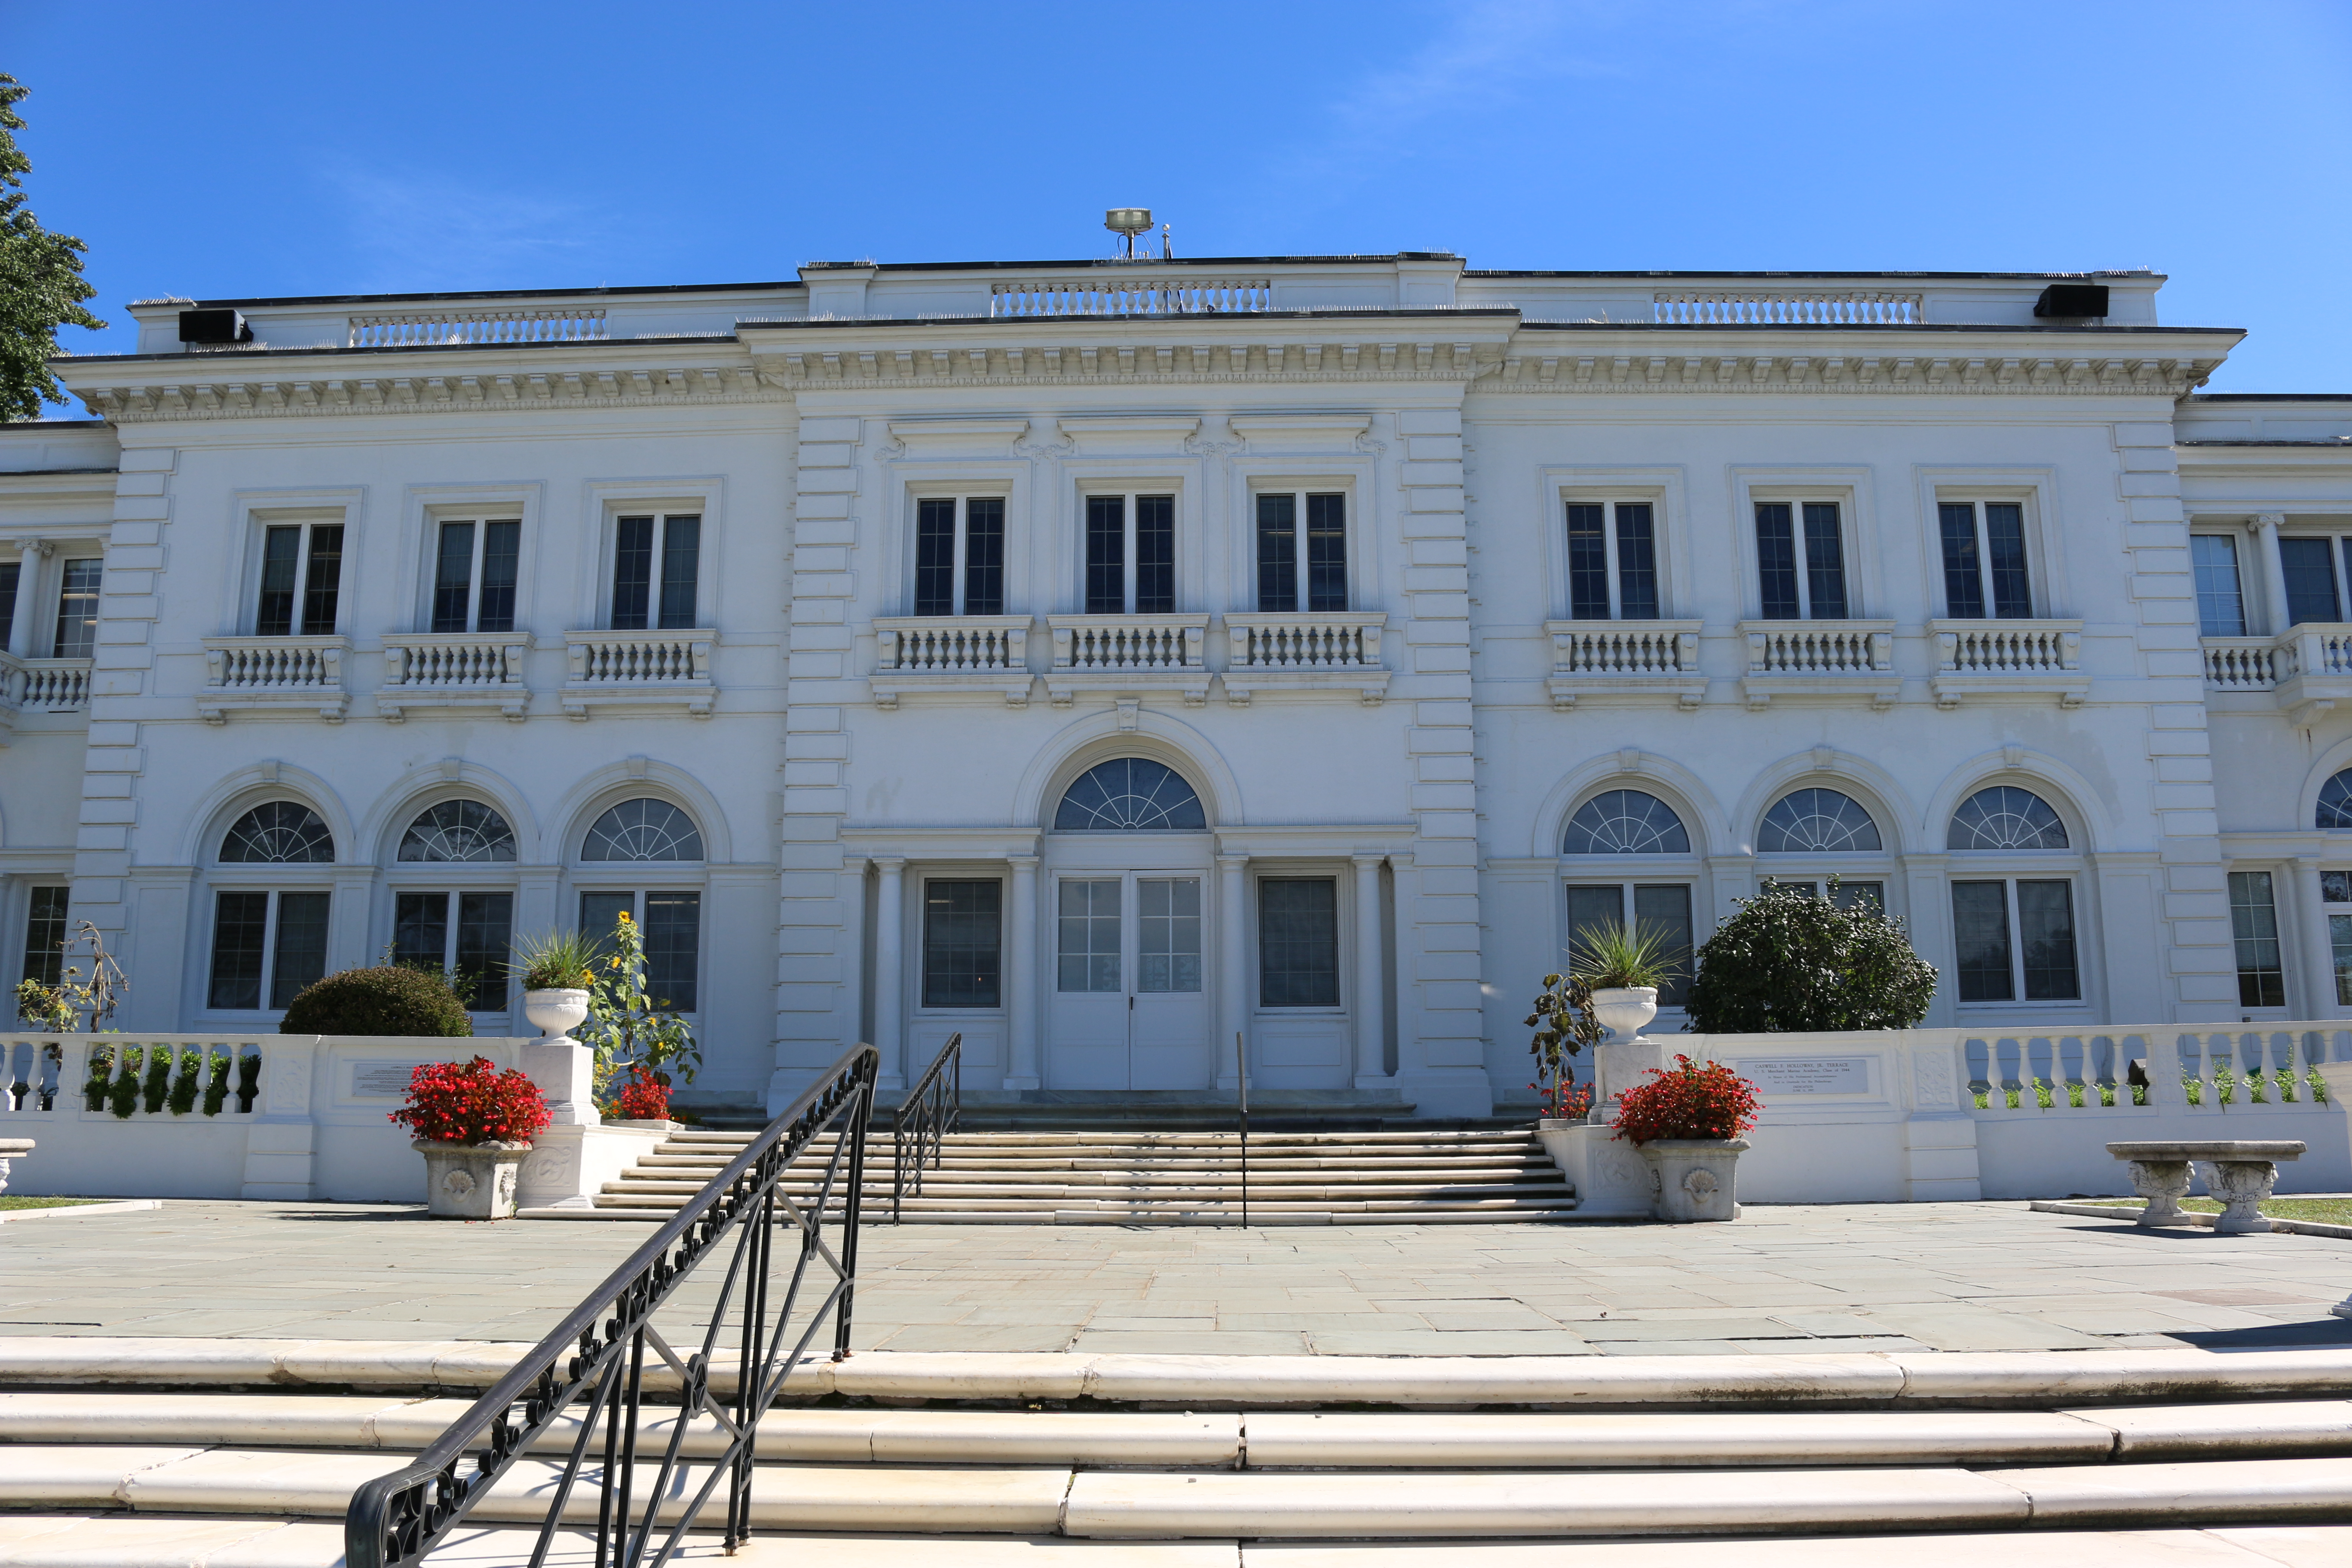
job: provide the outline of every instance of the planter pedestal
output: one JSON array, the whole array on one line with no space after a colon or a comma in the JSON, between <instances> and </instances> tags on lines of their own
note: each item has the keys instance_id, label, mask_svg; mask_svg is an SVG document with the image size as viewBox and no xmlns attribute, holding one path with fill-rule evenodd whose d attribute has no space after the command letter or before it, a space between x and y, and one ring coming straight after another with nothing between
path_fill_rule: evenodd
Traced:
<instances>
[{"instance_id":1,"label":"planter pedestal","mask_svg":"<svg viewBox=\"0 0 2352 1568\"><path fill-rule=\"evenodd\" d=\"M1738 1155L1749 1147L1746 1140L1658 1140L1643 1144L1638 1152L1649 1166L1654 1184L1654 1213L1656 1218L1671 1223L1728 1222L1738 1217L1734 1186Z\"/></svg>"},{"instance_id":2,"label":"planter pedestal","mask_svg":"<svg viewBox=\"0 0 2352 1568\"><path fill-rule=\"evenodd\" d=\"M510 1218L515 1212L520 1166L532 1151L532 1144L496 1142L473 1145L417 1142L411 1146L425 1156L428 1210L432 1216L478 1220Z\"/></svg>"},{"instance_id":3,"label":"planter pedestal","mask_svg":"<svg viewBox=\"0 0 2352 1568\"><path fill-rule=\"evenodd\" d=\"M518 1204L521 1209L587 1209L607 1183L618 1180L644 1156L652 1153L668 1136L668 1123L551 1126L541 1131L521 1171Z\"/></svg>"},{"instance_id":4,"label":"planter pedestal","mask_svg":"<svg viewBox=\"0 0 2352 1568\"><path fill-rule=\"evenodd\" d=\"M1538 1138L1566 1177L1577 1198L1576 1213L1580 1217L1646 1218L1652 1215L1652 1173L1630 1142L1618 1140L1611 1127L1583 1121L1545 1118L1538 1121Z\"/></svg>"}]
</instances>

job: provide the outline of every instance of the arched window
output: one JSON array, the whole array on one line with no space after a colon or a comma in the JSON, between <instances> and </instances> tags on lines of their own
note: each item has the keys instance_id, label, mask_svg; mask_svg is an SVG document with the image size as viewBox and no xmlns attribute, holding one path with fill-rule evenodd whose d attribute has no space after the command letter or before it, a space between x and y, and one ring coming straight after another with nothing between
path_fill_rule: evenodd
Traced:
<instances>
[{"instance_id":1,"label":"arched window","mask_svg":"<svg viewBox=\"0 0 2352 1568\"><path fill-rule=\"evenodd\" d=\"M1955 813L1948 831L1948 850L2064 850L2070 847L2066 830L2054 810L2037 795L2022 788L2003 785L1986 788L1969 796Z\"/></svg>"},{"instance_id":2,"label":"arched window","mask_svg":"<svg viewBox=\"0 0 2352 1568\"><path fill-rule=\"evenodd\" d=\"M413 821L399 844L395 858L402 862L467 863L512 862L517 858L514 837L507 822L495 810L476 801L460 800L446 801L430 807Z\"/></svg>"},{"instance_id":3,"label":"arched window","mask_svg":"<svg viewBox=\"0 0 2352 1568\"><path fill-rule=\"evenodd\" d=\"M1149 759L1129 757L1108 761L1087 771L1067 789L1056 811L1054 825L1056 831L1202 831L1206 829L1205 814L1195 792L1182 778L1167 766Z\"/></svg>"},{"instance_id":4,"label":"arched window","mask_svg":"<svg viewBox=\"0 0 2352 1568\"><path fill-rule=\"evenodd\" d=\"M222 842L219 858L223 863L331 863L334 853L331 832L315 812L295 801L274 801L257 806L233 824Z\"/></svg>"},{"instance_id":5,"label":"arched window","mask_svg":"<svg viewBox=\"0 0 2352 1568\"><path fill-rule=\"evenodd\" d=\"M1951 884L1958 1000L1963 1004L2078 1001L2083 995L2070 876L1957 878ZM1949 826L1947 848L1956 851L2041 852L2067 850L2071 842L2056 812L2034 793L2016 786L1990 786L1974 793L1956 811Z\"/></svg>"},{"instance_id":6,"label":"arched window","mask_svg":"<svg viewBox=\"0 0 2352 1568\"><path fill-rule=\"evenodd\" d=\"M664 861L701 860L705 854L700 834L686 813L672 804L654 798L638 798L622 802L601 816L588 831L582 853L583 861Z\"/></svg>"},{"instance_id":7,"label":"arched window","mask_svg":"<svg viewBox=\"0 0 2352 1568\"><path fill-rule=\"evenodd\" d=\"M1628 854L1683 854L1690 852L1688 835L1677 815L1664 801L1640 791L1618 790L1601 793L1577 810L1568 825L1562 853L1569 855Z\"/></svg>"},{"instance_id":8,"label":"arched window","mask_svg":"<svg viewBox=\"0 0 2352 1568\"><path fill-rule=\"evenodd\" d=\"M1815 787L1795 790L1781 797L1764 816L1758 840L1759 854L1876 852L1883 849L1881 837L1868 811L1852 797L1834 790Z\"/></svg>"},{"instance_id":9,"label":"arched window","mask_svg":"<svg viewBox=\"0 0 2352 1568\"><path fill-rule=\"evenodd\" d=\"M2315 826L2323 829L2352 829L2352 768L2333 774L2323 786L2318 797Z\"/></svg>"}]
</instances>

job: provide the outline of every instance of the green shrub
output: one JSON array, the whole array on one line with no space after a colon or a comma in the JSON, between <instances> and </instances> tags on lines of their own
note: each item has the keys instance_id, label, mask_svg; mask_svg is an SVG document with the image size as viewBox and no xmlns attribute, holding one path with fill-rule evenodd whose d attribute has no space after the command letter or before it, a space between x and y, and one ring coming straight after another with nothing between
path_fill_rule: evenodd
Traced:
<instances>
[{"instance_id":1,"label":"green shrub","mask_svg":"<svg viewBox=\"0 0 2352 1568\"><path fill-rule=\"evenodd\" d=\"M93 1114L106 1108L115 1060L115 1049L109 1047L95 1047L90 1051L84 1090L85 1103L88 1111Z\"/></svg>"},{"instance_id":2,"label":"green shrub","mask_svg":"<svg viewBox=\"0 0 2352 1568\"><path fill-rule=\"evenodd\" d=\"M299 993L286 1010L279 1031L289 1034L378 1037L467 1037L474 1031L465 1005L443 976L419 970L391 966L349 970L325 976Z\"/></svg>"},{"instance_id":3,"label":"green shrub","mask_svg":"<svg viewBox=\"0 0 2352 1568\"><path fill-rule=\"evenodd\" d=\"M239 1057L237 1067L238 1080L236 1092L238 1099L237 1110L241 1113L252 1111L259 1097L259 1083L262 1058L257 1050Z\"/></svg>"},{"instance_id":4,"label":"green shrub","mask_svg":"<svg viewBox=\"0 0 2352 1568\"><path fill-rule=\"evenodd\" d=\"M143 1090L144 1108L148 1114L159 1114L163 1109L171 1084L171 1072L176 1054L168 1045L147 1047L147 1063Z\"/></svg>"},{"instance_id":5,"label":"green shrub","mask_svg":"<svg viewBox=\"0 0 2352 1568\"><path fill-rule=\"evenodd\" d=\"M208 1079L203 1098L202 1112L208 1117L217 1116L224 1109L228 1092L232 1057L226 1051L209 1052L208 1068Z\"/></svg>"},{"instance_id":6,"label":"green shrub","mask_svg":"<svg viewBox=\"0 0 2352 1568\"><path fill-rule=\"evenodd\" d=\"M115 1075L108 1089L109 1108L117 1119L129 1119L136 1108L140 1089L139 1071L144 1054L141 1047L124 1047L117 1055Z\"/></svg>"},{"instance_id":7,"label":"green shrub","mask_svg":"<svg viewBox=\"0 0 2352 1568\"><path fill-rule=\"evenodd\" d=\"M1796 887L1771 887L1748 900L1700 948L1687 1001L1692 1032L1711 1034L1909 1028L1924 1018L1936 986L1936 970L1913 951L1902 922L1866 904L1838 908L1833 879L1829 899Z\"/></svg>"},{"instance_id":8,"label":"green shrub","mask_svg":"<svg viewBox=\"0 0 2352 1568\"><path fill-rule=\"evenodd\" d=\"M203 1075L205 1054L199 1047L186 1047L179 1054L178 1072L172 1081L166 1103L173 1115L184 1116L194 1110Z\"/></svg>"}]
</instances>

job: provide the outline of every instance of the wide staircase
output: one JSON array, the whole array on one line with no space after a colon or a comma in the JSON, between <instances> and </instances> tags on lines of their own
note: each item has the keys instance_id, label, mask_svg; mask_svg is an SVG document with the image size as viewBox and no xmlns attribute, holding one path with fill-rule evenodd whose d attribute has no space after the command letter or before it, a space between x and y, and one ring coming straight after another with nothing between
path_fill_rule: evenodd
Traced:
<instances>
[{"instance_id":1,"label":"wide staircase","mask_svg":"<svg viewBox=\"0 0 2352 1568\"><path fill-rule=\"evenodd\" d=\"M1491 1359L863 1353L801 1367L760 1426L745 1563L991 1568L1070 1559L1074 1568L1330 1568L1359 1563L1671 1568L1729 1560L1772 1568L2067 1563L2068 1568L2318 1568L2352 1563L2352 1360L2342 1351L2183 1352ZM356 1486L403 1465L528 1348L500 1344L90 1338L0 1338L0 1563L15 1568L324 1568L342 1562L344 1510ZM430 1563L527 1563L572 1431L558 1426L504 1478ZM641 1455L667 1444L676 1410L649 1405L635 1432ZM688 1562L719 1555L713 1507L687 1539ZM707 1415L688 1426L686 1455L709 1457L719 1437ZM593 1526L594 1458L565 1517ZM592 1549L574 1532L547 1560L585 1565ZM691 1497L705 1479L689 1463L669 1495Z\"/></svg>"},{"instance_id":2,"label":"wide staircase","mask_svg":"<svg viewBox=\"0 0 2352 1568\"><path fill-rule=\"evenodd\" d=\"M1238 1133L1194 1131L959 1131L946 1134L915 1189L912 1169L894 1205L895 1146L887 1130L869 1138L865 1194L867 1219L929 1223L1237 1225L1243 1217L1244 1152ZM1247 1215L1252 1225L1517 1222L1569 1217L1576 1196L1530 1130L1467 1131L1253 1133L1246 1150ZM739 1153L753 1134L681 1130L604 1190L593 1208L527 1211L535 1218L658 1219L675 1212ZM814 1193L814 1174L787 1184L786 1190L804 1198Z\"/></svg>"}]
</instances>

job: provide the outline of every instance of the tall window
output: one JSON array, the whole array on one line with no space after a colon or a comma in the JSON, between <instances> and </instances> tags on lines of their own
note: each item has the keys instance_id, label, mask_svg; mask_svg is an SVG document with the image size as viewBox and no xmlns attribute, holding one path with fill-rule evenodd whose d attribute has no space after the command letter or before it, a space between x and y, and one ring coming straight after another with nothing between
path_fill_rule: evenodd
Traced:
<instances>
[{"instance_id":1,"label":"tall window","mask_svg":"<svg viewBox=\"0 0 2352 1568\"><path fill-rule=\"evenodd\" d=\"M1259 1005L1263 1007L1337 1007L1339 1001L1337 881L1330 878L1263 878L1258 880L1260 984Z\"/></svg>"},{"instance_id":2,"label":"tall window","mask_svg":"<svg viewBox=\"0 0 2352 1568\"><path fill-rule=\"evenodd\" d=\"M439 524L431 626L434 633L506 632L514 630L520 524L518 520L445 521Z\"/></svg>"},{"instance_id":3,"label":"tall window","mask_svg":"<svg viewBox=\"0 0 2352 1568\"><path fill-rule=\"evenodd\" d=\"M2213 637L2245 635L2246 626L2236 541L2230 535L2193 535L2190 540L2201 636Z\"/></svg>"},{"instance_id":4,"label":"tall window","mask_svg":"<svg viewBox=\"0 0 2352 1568\"><path fill-rule=\"evenodd\" d=\"M654 514L617 518L612 598L612 630L689 629L697 625L701 517L698 514Z\"/></svg>"},{"instance_id":5,"label":"tall window","mask_svg":"<svg viewBox=\"0 0 2352 1568\"><path fill-rule=\"evenodd\" d=\"M2032 616L2021 503L1984 501L1940 504L1938 509L1948 612L1954 618L1985 618L1989 608L1993 618L2029 618Z\"/></svg>"},{"instance_id":6,"label":"tall window","mask_svg":"<svg viewBox=\"0 0 2352 1568\"><path fill-rule=\"evenodd\" d=\"M260 587L254 627L257 636L331 635L336 629L345 529L340 522L272 525L265 529Z\"/></svg>"},{"instance_id":7,"label":"tall window","mask_svg":"<svg viewBox=\"0 0 2352 1568\"><path fill-rule=\"evenodd\" d=\"M582 891L581 929L594 940L612 932L619 915L626 912L639 924L646 952L648 991L665 1011L693 1012L698 1007L699 891L681 888L641 887ZM598 866L619 862L697 862L706 854L698 830L683 810L659 798L641 797L622 802L604 813L591 827L583 845L582 861ZM583 878L595 879L598 873L583 870Z\"/></svg>"},{"instance_id":8,"label":"tall window","mask_svg":"<svg viewBox=\"0 0 2352 1568\"><path fill-rule=\"evenodd\" d=\"M2345 563L2333 536L2281 536L2277 542L2287 600L2288 624L2332 623L2343 620L2342 605L2347 601L2342 574ZM2352 537L2343 542L2352 549Z\"/></svg>"},{"instance_id":9,"label":"tall window","mask_svg":"<svg viewBox=\"0 0 2352 1568\"><path fill-rule=\"evenodd\" d=\"M10 643L23 570L22 560L0 562L0 651L5 651Z\"/></svg>"},{"instance_id":10,"label":"tall window","mask_svg":"<svg viewBox=\"0 0 2352 1568\"><path fill-rule=\"evenodd\" d=\"M1175 611L1174 496L1171 495L1089 495L1085 505L1085 602L1087 614L1170 614Z\"/></svg>"},{"instance_id":11,"label":"tall window","mask_svg":"<svg viewBox=\"0 0 2352 1568\"><path fill-rule=\"evenodd\" d=\"M1002 881L997 879L926 879L924 886L922 970L922 1005L928 1008L992 1008L1001 1005L1001 940ZM1113 963L1116 968L1116 918L1114 913ZM895 933L886 933L884 940L895 940Z\"/></svg>"},{"instance_id":12,"label":"tall window","mask_svg":"<svg viewBox=\"0 0 2352 1568\"><path fill-rule=\"evenodd\" d=\"M2231 872L2229 878L2233 936L2241 1006L2248 1007L2277 1007L2285 1005L2282 956L2271 874L2265 871Z\"/></svg>"},{"instance_id":13,"label":"tall window","mask_svg":"<svg viewBox=\"0 0 2352 1568\"><path fill-rule=\"evenodd\" d=\"M283 1009L303 988L324 974L331 897L324 890L267 889L217 891L207 1004L215 1010ZM323 864L333 861L332 836L315 812L295 801L263 803L238 819L224 837L217 859L225 866Z\"/></svg>"},{"instance_id":14,"label":"tall window","mask_svg":"<svg viewBox=\"0 0 2352 1568\"><path fill-rule=\"evenodd\" d=\"M52 657L61 658L90 658L94 652L103 563L97 559L74 559L64 562Z\"/></svg>"},{"instance_id":15,"label":"tall window","mask_svg":"<svg viewBox=\"0 0 2352 1568\"><path fill-rule=\"evenodd\" d=\"M2046 877L1955 880L1951 885L1960 1002L2079 1001L2081 991L2070 880ZM2027 789L1994 785L1970 795L1955 814L1948 831L1948 850L2021 853L2063 850L2071 847L2063 824L2048 804Z\"/></svg>"},{"instance_id":16,"label":"tall window","mask_svg":"<svg viewBox=\"0 0 2352 1568\"><path fill-rule=\"evenodd\" d=\"M1344 493L1260 492L1255 497L1256 609L1263 613L1339 612L1348 609L1346 501Z\"/></svg>"},{"instance_id":17,"label":"tall window","mask_svg":"<svg viewBox=\"0 0 2352 1568\"><path fill-rule=\"evenodd\" d=\"M1764 619L1843 619L1849 615L1843 548L1840 507L1836 502L1757 502L1755 519L1759 566L1761 615Z\"/></svg>"},{"instance_id":18,"label":"tall window","mask_svg":"<svg viewBox=\"0 0 2352 1568\"><path fill-rule=\"evenodd\" d=\"M1005 499L1000 496L920 498L918 502L915 614L921 616L994 616L1003 614Z\"/></svg>"},{"instance_id":19,"label":"tall window","mask_svg":"<svg viewBox=\"0 0 2352 1568\"><path fill-rule=\"evenodd\" d=\"M456 972L470 1012L502 1012L509 1007L508 956L512 938L513 893L505 891L402 890L395 893L394 960L396 963Z\"/></svg>"},{"instance_id":20,"label":"tall window","mask_svg":"<svg viewBox=\"0 0 2352 1568\"><path fill-rule=\"evenodd\" d=\"M65 886L37 886L30 887L21 978L37 981L46 985L57 985L62 973L63 950L68 935L68 888Z\"/></svg>"},{"instance_id":21,"label":"tall window","mask_svg":"<svg viewBox=\"0 0 2352 1568\"><path fill-rule=\"evenodd\" d=\"M1648 503L1618 502L1614 503L1570 503L1566 507L1570 617L1580 619L1655 619L1659 611L1653 506Z\"/></svg>"},{"instance_id":22,"label":"tall window","mask_svg":"<svg viewBox=\"0 0 2352 1568\"><path fill-rule=\"evenodd\" d=\"M1581 948L1591 933L1614 928L1664 938L1664 958L1672 972L1660 988L1660 1005L1679 1007L1685 1001L1692 963L1692 887L1684 881L1589 879L1580 873L1566 887L1568 949L1570 964L1581 962ZM1644 792L1620 789L1596 795L1571 816L1564 837L1562 853L1570 857L1689 855L1690 837L1676 813L1666 803Z\"/></svg>"},{"instance_id":23,"label":"tall window","mask_svg":"<svg viewBox=\"0 0 2352 1568\"><path fill-rule=\"evenodd\" d=\"M2352 1005L2352 871L2336 870L2321 872L2323 904L2326 906L2335 981L2336 998L2338 1005Z\"/></svg>"}]
</instances>

